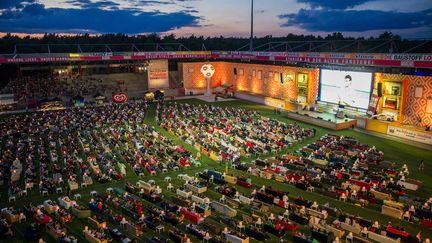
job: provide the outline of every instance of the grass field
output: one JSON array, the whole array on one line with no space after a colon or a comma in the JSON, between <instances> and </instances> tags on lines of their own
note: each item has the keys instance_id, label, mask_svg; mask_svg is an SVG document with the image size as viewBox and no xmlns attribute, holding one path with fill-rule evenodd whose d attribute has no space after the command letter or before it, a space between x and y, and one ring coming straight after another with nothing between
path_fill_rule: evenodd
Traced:
<instances>
[{"instance_id":1,"label":"grass field","mask_svg":"<svg viewBox=\"0 0 432 243\"><path fill-rule=\"evenodd\" d=\"M399 165L408 164L410 171L410 177L423 181L423 187L415 193L410 193L410 197L420 197L425 198L432 195L432 172L431 165L432 151L415 147L383 138L370 135L353 130L337 131L332 131L322 128L305 124L299 123L303 126L316 128L317 133L316 137L308 139L279 153L285 153L293 151L305 145L314 142L319 136L329 133L356 137L363 143L374 145L379 149L383 151L385 155L385 160L393 161ZM377 207L362 208L313 193L304 191L287 184L280 183L249 175L245 175L251 178L257 189L263 185L270 185L276 188L285 190L290 192L290 200L300 195L306 199L323 203L329 202L333 206L341 209L348 213L361 215L363 217L374 221L377 220L384 224L390 221L394 224L403 227L412 234L416 234L421 230L423 237L432 237L432 230L404 221L382 215ZM206 169L215 169L222 171L225 167L207 157L202 157L202 167L193 167L187 170L182 170L178 172L170 172L150 177L149 174L145 180L154 179L161 187L164 191L165 197L174 196L174 193L165 191L167 183L163 182L164 177L169 176L173 179L172 185L175 185L182 182L176 178L178 173L187 173L191 176L196 172ZM122 181L113 182L109 184L96 184L89 188L84 188L76 191L83 196L79 201L80 204L86 205L90 199L89 192L93 190L104 192L107 187L117 187L124 188L124 181L135 182L139 180L135 175L130 167L126 167L128 176ZM220 106L233 106L256 110L265 116L289 123L295 122L287 118L284 114L278 115L274 114L273 109L263 106L241 101L231 101L227 102L211 103ZM146 115L146 123L155 127L157 131L172 139L177 143L185 147L189 152L197 153L195 149L164 130L155 123L155 108L150 108ZM82 230L86 224L86 220L75 219L73 223L66 224L66 227L70 233L77 237L79 241L84 241L82 234ZM30 202L37 203L41 203L48 198L41 198L39 193L33 191L26 197L13 204L17 209ZM6 240L9 242L21 242L25 227L29 224L29 219L27 222L14 225L15 238ZM7 194L7 186L1 186L2 193L0 204L0 209L12 205L6 202ZM220 196L213 188L204 194L212 199L218 199ZM202 104L205 102L195 99L177 101L195 104ZM425 170L422 172L418 171L418 165L421 159L425 159ZM41 235L48 241L54 240L50 236L45 233ZM251 189L238 188L240 192L246 193L250 193ZM240 213L250 213L250 208L241 208ZM243 174L243 172L232 170L229 172L235 175ZM173 229L172 226L164 223L166 229ZM282 212L282 208L275 208L275 212ZM211 216L211 220L217 221L217 213L215 217ZM147 231L146 235L156 234L151 231ZM198 242L198 240L191 237L192 242ZM56 194L49 197L56 200ZM307 231L307 228L299 228L303 231ZM251 159L241 159L246 162ZM184 225L178 227L184 230ZM275 237L271 241L278 241ZM285 237L289 240L290 234ZM271 154L267 156L273 156L276 154Z\"/></svg>"}]
</instances>

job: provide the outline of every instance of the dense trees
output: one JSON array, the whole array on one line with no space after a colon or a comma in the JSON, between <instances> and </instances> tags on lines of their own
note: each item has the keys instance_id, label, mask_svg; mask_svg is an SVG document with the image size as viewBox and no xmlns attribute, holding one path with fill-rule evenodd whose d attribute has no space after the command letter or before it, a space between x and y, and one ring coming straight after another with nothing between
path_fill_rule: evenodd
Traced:
<instances>
[{"instance_id":1,"label":"dense trees","mask_svg":"<svg viewBox=\"0 0 432 243\"><path fill-rule=\"evenodd\" d=\"M162 36L154 33L146 35L105 34L101 35L77 34L79 35L60 35L47 33L41 36L18 36L7 33L0 40L0 53L14 53L16 43L18 53L39 52L48 52L47 46L40 46L42 44L58 44L51 46L50 52L90 52L105 51L104 46L98 47L87 45L85 44L123 44L140 43L135 50L150 51L156 50L156 46L149 44L154 43L166 44L169 43L180 43L184 45L183 49L196 50L240 50L247 51L249 41L247 38L227 37L207 37L199 36L177 37L173 34ZM384 32L379 37L361 38L346 37L341 33L328 34L327 36L301 35L289 34L283 37L274 37L270 35L254 39L254 46L260 48L256 49L262 51L268 50L275 51L318 51L373 52L402 52L422 44L423 40L406 40L390 32ZM432 52L432 41L419 47L409 51L428 53ZM110 46L112 52L119 51L131 51L131 47L127 45L119 46ZM157 50L179 50L175 47L165 46ZM278 45L274 42L286 42L290 42L289 46L282 44ZM80 51L76 45L70 44L82 44ZM27 44L37 44L38 46L27 46ZM326 45L324 41L332 41ZM312 42L305 44L300 42ZM273 42L273 44L266 44Z\"/></svg>"}]
</instances>

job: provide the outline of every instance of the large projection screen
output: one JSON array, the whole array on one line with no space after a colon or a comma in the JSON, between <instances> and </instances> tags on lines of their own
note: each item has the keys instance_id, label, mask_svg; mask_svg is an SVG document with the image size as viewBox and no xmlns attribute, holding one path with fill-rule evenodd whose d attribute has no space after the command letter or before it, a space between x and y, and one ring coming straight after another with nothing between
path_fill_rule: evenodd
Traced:
<instances>
[{"instance_id":1,"label":"large projection screen","mask_svg":"<svg viewBox=\"0 0 432 243\"><path fill-rule=\"evenodd\" d=\"M341 105L348 107L363 109L367 110L370 100L372 88L372 83L373 73L368 72L344 71L321 69L320 84L319 101Z\"/></svg>"}]
</instances>

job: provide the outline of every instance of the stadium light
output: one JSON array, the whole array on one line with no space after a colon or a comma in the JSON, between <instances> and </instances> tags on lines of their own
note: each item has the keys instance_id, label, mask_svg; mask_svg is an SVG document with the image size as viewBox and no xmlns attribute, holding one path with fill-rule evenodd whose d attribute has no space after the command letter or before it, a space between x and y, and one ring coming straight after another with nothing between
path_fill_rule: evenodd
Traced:
<instances>
[{"instance_id":1,"label":"stadium light","mask_svg":"<svg viewBox=\"0 0 432 243\"><path fill-rule=\"evenodd\" d=\"M253 35L254 27L253 29L254 19L254 14L253 16L254 8L254 0L251 0L251 29L250 44L250 51L254 50L253 49Z\"/></svg>"}]
</instances>

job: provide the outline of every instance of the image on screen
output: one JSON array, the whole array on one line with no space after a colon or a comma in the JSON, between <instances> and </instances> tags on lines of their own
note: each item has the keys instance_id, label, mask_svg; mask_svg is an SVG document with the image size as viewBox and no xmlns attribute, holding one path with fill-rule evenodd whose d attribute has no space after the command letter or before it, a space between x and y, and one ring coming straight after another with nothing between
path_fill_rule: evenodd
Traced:
<instances>
[{"instance_id":1,"label":"image on screen","mask_svg":"<svg viewBox=\"0 0 432 243\"><path fill-rule=\"evenodd\" d=\"M367 72L345 71L321 69L320 88L320 94L319 101L342 105L346 107L351 107L363 109L367 109L370 101L372 80L373 73Z\"/></svg>"}]
</instances>

